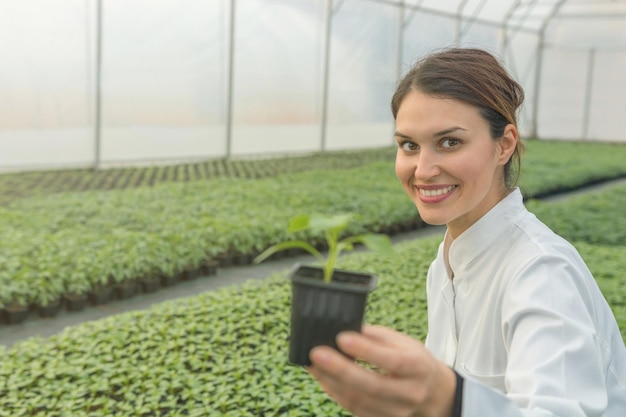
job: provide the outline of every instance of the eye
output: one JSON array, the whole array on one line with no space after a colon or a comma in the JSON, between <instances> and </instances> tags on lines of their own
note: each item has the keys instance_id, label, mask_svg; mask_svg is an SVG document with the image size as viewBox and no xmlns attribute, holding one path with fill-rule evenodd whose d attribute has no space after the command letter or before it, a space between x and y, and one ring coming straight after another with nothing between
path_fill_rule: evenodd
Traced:
<instances>
[{"instance_id":1,"label":"eye","mask_svg":"<svg viewBox=\"0 0 626 417\"><path fill-rule=\"evenodd\" d=\"M413 152L418 150L419 149L418 145L412 142L408 141L402 141L399 146L405 151L408 152Z\"/></svg>"},{"instance_id":2,"label":"eye","mask_svg":"<svg viewBox=\"0 0 626 417\"><path fill-rule=\"evenodd\" d=\"M441 145L444 148L448 149L452 148L457 147L461 144L461 141L457 139L453 138L446 138L442 140Z\"/></svg>"}]
</instances>

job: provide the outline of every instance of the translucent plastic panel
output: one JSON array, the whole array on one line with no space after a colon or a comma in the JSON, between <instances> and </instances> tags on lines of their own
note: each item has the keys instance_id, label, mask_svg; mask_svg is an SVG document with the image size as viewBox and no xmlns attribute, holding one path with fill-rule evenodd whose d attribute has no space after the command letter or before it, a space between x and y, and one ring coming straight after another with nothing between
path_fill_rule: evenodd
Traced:
<instances>
[{"instance_id":1,"label":"translucent plastic panel","mask_svg":"<svg viewBox=\"0 0 626 417\"><path fill-rule=\"evenodd\" d=\"M456 19L446 17L430 13L418 12L414 14L408 14L405 21L408 26L405 28L404 39L404 45L402 61L403 65L402 73L405 73L413 63L425 55L438 49L454 45L456 37Z\"/></svg>"},{"instance_id":2,"label":"translucent plastic panel","mask_svg":"<svg viewBox=\"0 0 626 417\"><path fill-rule=\"evenodd\" d=\"M432 10L453 15L461 14L466 18L476 18L493 22L501 22L506 14L517 2L517 0L406 0L406 4L419 5L426 10Z\"/></svg>"},{"instance_id":3,"label":"translucent plastic panel","mask_svg":"<svg viewBox=\"0 0 626 417\"><path fill-rule=\"evenodd\" d=\"M609 17L603 19L590 17L573 19L559 18L552 20L546 31L546 42L554 46L558 45L568 48L585 48L596 47L600 49L617 49L626 50L626 11L621 16Z\"/></svg>"},{"instance_id":4,"label":"translucent plastic panel","mask_svg":"<svg viewBox=\"0 0 626 417\"><path fill-rule=\"evenodd\" d=\"M464 21L461 26L461 46L466 47L474 47L484 49L496 54L498 53L499 45L499 28L493 25L482 24L470 21Z\"/></svg>"},{"instance_id":5,"label":"translucent plastic panel","mask_svg":"<svg viewBox=\"0 0 626 417\"><path fill-rule=\"evenodd\" d=\"M428 10L437 11L449 14L454 15L456 14L459 7L464 0L407 0L406 3L409 4L419 5L422 8Z\"/></svg>"},{"instance_id":6,"label":"translucent plastic panel","mask_svg":"<svg viewBox=\"0 0 626 417\"><path fill-rule=\"evenodd\" d=\"M292 1L288 0L250 0L237 2L234 74L235 78L232 151L235 155L320 150L320 118L323 71L323 50L325 30L325 0Z\"/></svg>"},{"instance_id":7,"label":"translucent plastic panel","mask_svg":"<svg viewBox=\"0 0 626 417\"><path fill-rule=\"evenodd\" d=\"M539 95L538 133L540 137L548 139L581 139L583 135L583 129L585 94L585 89L587 74L586 51L562 50L547 48L544 54Z\"/></svg>"},{"instance_id":8,"label":"translucent plastic panel","mask_svg":"<svg viewBox=\"0 0 626 417\"><path fill-rule=\"evenodd\" d=\"M504 18L506 14L515 3L515 0L496 0L498 1L490 0L466 0L462 9L463 14L471 18L476 17L482 20L486 20L494 22L501 22Z\"/></svg>"},{"instance_id":9,"label":"translucent plastic panel","mask_svg":"<svg viewBox=\"0 0 626 417\"><path fill-rule=\"evenodd\" d=\"M61 0L53 2L1 0L0 5L0 49L2 53L2 64L0 70L0 170L25 169L37 166L50 167L61 165L89 165L94 158L92 117L93 64L91 60L92 46L90 42L92 25L89 1Z\"/></svg>"},{"instance_id":10,"label":"translucent plastic panel","mask_svg":"<svg viewBox=\"0 0 626 417\"><path fill-rule=\"evenodd\" d=\"M523 1L518 4L516 3L514 8L511 9L510 19L506 23L511 27L524 27L527 29L538 31L542 27L545 21L550 19L550 18L557 9L555 9L560 0L534 0L532 1Z\"/></svg>"},{"instance_id":11,"label":"translucent plastic panel","mask_svg":"<svg viewBox=\"0 0 626 417\"><path fill-rule=\"evenodd\" d=\"M593 80L591 86L591 94L589 122L587 140L626 141L626 133L624 127L624 118L626 114L626 96L624 92L626 88L626 83L624 77L626 73L626 51L596 51L593 67Z\"/></svg>"},{"instance_id":12,"label":"translucent plastic panel","mask_svg":"<svg viewBox=\"0 0 626 417\"><path fill-rule=\"evenodd\" d=\"M333 18L333 30L330 69L330 80L327 140L327 149L360 148L379 145L387 145L392 143L393 122L389 104L395 87L398 44L398 30L399 8L375 1L346 0Z\"/></svg>"},{"instance_id":13,"label":"translucent plastic panel","mask_svg":"<svg viewBox=\"0 0 626 417\"><path fill-rule=\"evenodd\" d=\"M538 56L537 49L539 40L537 35L519 32L509 37L507 43L501 51L500 56L504 61L504 65L517 82L521 84L524 89L525 95L525 100L518 114L518 125L520 133L523 137L528 137L531 133L533 129L533 114L535 90L535 82Z\"/></svg>"},{"instance_id":14,"label":"translucent plastic panel","mask_svg":"<svg viewBox=\"0 0 626 417\"><path fill-rule=\"evenodd\" d=\"M227 75L225 65L227 53L228 9L226 0L215 1L189 0L182 3L175 0L158 0L158 8L154 0L108 0L103 2L102 72L102 158L105 163L146 160L192 158L223 155L225 147L224 104Z\"/></svg>"}]
</instances>

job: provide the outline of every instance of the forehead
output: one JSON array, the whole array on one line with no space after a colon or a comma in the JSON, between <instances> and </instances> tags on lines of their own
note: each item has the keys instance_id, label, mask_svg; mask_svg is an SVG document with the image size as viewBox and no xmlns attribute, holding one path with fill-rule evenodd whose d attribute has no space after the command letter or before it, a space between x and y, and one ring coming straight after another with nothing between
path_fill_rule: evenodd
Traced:
<instances>
[{"instance_id":1,"label":"forehead","mask_svg":"<svg viewBox=\"0 0 626 417\"><path fill-rule=\"evenodd\" d=\"M458 100L433 96L414 90L407 94L400 104L396 118L396 129L402 132L404 129L418 132L422 134L427 134L447 129L454 125L461 127L467 130L477 130L488 128L488 124L483 118L476 107Z\"/></svg>"}]
</instances>

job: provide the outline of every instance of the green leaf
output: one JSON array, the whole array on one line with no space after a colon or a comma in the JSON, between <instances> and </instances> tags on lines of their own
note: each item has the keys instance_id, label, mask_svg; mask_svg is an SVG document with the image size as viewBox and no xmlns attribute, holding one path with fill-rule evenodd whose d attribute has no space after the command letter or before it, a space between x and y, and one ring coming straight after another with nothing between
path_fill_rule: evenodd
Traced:
<instances>
[{"instance_id":1,"label":"green leaf","mask_svg":"<svg viewBox=\"0 0 626 417\"><path fill-rule=\"evenodd\" d=\"M272 246L268 248L256 257L253 261L256 265L272 255L283 250L290 249L302 249L308 252L314 256L319 260L323 262L325 260L321 254L317 249L307 242L303 241L286 241Z\"/></svg>"},{"instance_id":2,"label":"green leaf","mask_svg":"<svg viewBox=\"0 0 626 417\"><path fill-rule=\"evenodd\" d=\"M310 228L310 215L300 215L294 217L290 219L287 231L293 233L299 231L306 230Z\"/></svg>"},{"instance_id":3,"label":"green leaf","mask_svg":"<svg viewBox=\"0 0 626 417\"><path fill-rule=\"evenodd\" d=\"M387 256L391 256L394 252L392 243L388 235L381 234L365 234L361 236L361 240L364 245L371 251L380 253Z\"/></svg>"},{"instance_id":4,"label":"green leaf","mask_svg":"<svg viewBox=\"0 0 626 417\"><path fill-rule=\"evenodd\" d=\"M340 214L338 215L329 216L315 215L310 217L310 229L315 232L330 230L337 232L342 230L346 228L351 220L353 215L347 214Z\"/></svg>"}]
</instances>

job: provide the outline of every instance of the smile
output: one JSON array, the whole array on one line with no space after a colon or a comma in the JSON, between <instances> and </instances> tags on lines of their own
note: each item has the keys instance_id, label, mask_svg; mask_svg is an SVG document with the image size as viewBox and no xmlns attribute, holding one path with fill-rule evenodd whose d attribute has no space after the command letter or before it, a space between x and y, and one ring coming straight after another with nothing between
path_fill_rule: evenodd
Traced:
<instances>
[{"instance_id":1,"label":"smile","mask_svg":"<svg viewBox=\"0 0 626 417\"><path fill-rule=\"evenodd\" d=\"M419 188L419 193L424 196L427 197L434 197L441 196L450 192L456 187L455 185L451 185L449 186L444 188L434 189L427 189Z\"/></svg>"}]
</instances>

